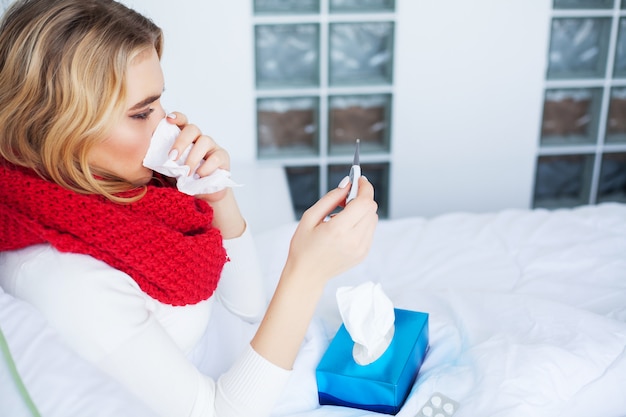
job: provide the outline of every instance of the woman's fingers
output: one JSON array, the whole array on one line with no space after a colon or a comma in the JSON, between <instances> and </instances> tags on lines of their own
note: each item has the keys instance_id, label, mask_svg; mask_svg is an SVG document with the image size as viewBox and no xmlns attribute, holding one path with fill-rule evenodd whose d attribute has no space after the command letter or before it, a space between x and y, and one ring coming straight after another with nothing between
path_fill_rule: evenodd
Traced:
<instances>
[{"instance_id":1,"label":"woman's fingers","mask_svg":"<svg viewBox=\"0 0 626 417\"><path fill-rule=\"evenodd\" d=\"M176 125L182 130L176 139L172 148L173 153L177 160L189 146L192 145L191 149L184 162L190 169L190 175L196 174L202 177L209 175L217 169L221 168L226 170L230 169L230 159L228 153L215 142L210 136L202 134L201 130L195 124L188 124L188 119L184 114L177 112L172 112L167 115L168 122Z\"/></svg>"},{"instance_id":2,"label":"woman's fingers","mask_svg":"<svg viewBox=\"0 0 626 417\"><path fill-rule=\"evenodd\" d=\"M181 128L188 123L188 121L187 117L183 113L177 112L171 112L166 115L167 121L170 123L175 124Z\"/></svg>"},{"instance_id":3,"label":"woman's fingers","mask_svg":"<svg viewBox=\"0 0 626 417\"><path fill-rule=\"evenodd\" d=\"M365 177L359 177L359 188L357 197L344 207L343 210L333 217L333 222L338 222L345 223L345 227L357 227L361 221L372 221L374 215L378 219L376 214L378 206L374 199L374 191L373 187Z\"/></svg>"},{"instance_id":4,"label":"woman's fingers","mask_svg":"<svg viewBox=\"0 0 626 417\"><path fill-rule=\"evenodd\" d=\"M318 200L315 204L305 211L303 215L300 223L308 228L312 228L324 221L324 219L344 201L348 194L348 188L335 188Z\"/></svg>"},{"instance_id":5,"label":"woman's fingers","mask_svg":"<svg viewBox=\"0 0 626 417\"><path fill-rule=\"evenodd\" d=\"M359 222L365 216L375 214L377 210L377 205L374 199L374 191L373 187L365 177L359 177L359 191L356 198L349 204L345 206L341 212L333 216L332 221L336 223L346 223L347 226L353 226ZM314 227L321 222L334 210L338 207L344 205L345 199L349 192L349 187L343 188L336 188L330 191L325 195L306 211L302 218L301 223L309 227ZM356 205L352 203L356 201Z\"/></svg>"}]
</instances>

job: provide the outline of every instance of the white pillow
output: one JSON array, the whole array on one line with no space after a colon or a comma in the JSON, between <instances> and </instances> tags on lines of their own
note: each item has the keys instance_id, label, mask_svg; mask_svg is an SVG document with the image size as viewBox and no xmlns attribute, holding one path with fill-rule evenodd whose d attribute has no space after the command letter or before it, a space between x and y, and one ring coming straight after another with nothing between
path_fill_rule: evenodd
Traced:
<instances>
[{"instance_id":1,"label":"white pillow","mask_svg":"<svg viewBox=\"0 0 626 417\"><path fill-rule=\"evenodd\" d=\"M61 341L57 334L49 327L40 312L32 306L7 294L0 287L0 327L8 343L12 358L27 390L41 415L48 417L97 416L107 417L112 416L156 417L155 413L133 396L119 383L79 356ZM32 416L25 403L10 372L9 364L4 356L0 354L0 415L13 417Z\"/></svg>"}]
</instances>

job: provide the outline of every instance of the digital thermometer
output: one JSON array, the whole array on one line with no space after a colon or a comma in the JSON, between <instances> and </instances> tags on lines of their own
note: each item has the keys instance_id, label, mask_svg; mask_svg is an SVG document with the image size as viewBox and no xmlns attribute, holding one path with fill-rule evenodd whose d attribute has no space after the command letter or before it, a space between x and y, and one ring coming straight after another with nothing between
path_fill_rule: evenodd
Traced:
<instances>
[{"instance_id":1,"label":"digital thermometer","mask_svg":"<svg viewBox=\"0 0 626 417\"><path fill-rule=\"evenodd\" d=\"M361 175L361 169L360 165L359 156L360 139L356 139L356 148L354 156L353 163L350 170L349 176L351 187L348 195L346 199L346 204L347 204L358 195L358 187L359 179Z\"/></svg>"}]
</instances>

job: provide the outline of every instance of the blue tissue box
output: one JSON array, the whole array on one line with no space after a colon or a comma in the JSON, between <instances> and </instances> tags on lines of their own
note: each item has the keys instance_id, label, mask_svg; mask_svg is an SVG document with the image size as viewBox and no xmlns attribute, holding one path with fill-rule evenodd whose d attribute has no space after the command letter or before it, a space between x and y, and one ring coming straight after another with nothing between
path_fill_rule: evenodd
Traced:
<instances>
[{"instance_id":1,"label":"blue tissue box","mask_svg":"<svg viewBox=\"0 0 626 417\"><path fill-rule=\"evenodd\" d=\"M344 325L341 326L321 360L316 370L319 401L321 405L338 405L395 415L399 412L415 380L428 348L428 314L400 309L395 309L395 333L391 343L383 355L373 363L363 366L356 363L352 357L353 342Z\"/></svg>"}]
</instances>

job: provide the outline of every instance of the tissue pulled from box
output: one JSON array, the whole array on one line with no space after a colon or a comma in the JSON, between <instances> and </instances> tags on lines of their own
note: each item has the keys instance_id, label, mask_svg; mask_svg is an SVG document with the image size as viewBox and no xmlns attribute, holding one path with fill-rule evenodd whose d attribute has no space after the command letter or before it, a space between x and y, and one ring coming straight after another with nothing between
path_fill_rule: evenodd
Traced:
<instances>
[{"instance_id":1,"label":"tissue pulled from box","mask_svg":"<svg viewBox=\"0 0 626 417\"><path fill-rule=\"evenodd\" d=\"M355 287L341 287L337 289L336 296L340 313L345 327L354 343L353 352L353 359L360 365L367 365L377 360L387 349L393 338L395 330L395 317L393 304L383 291L381 285L367 282Z\"/></svg>"},{"instance_id":2,"label":"tissue pulled from box","mask_svg":"<svg viewBox=\"0 0 626 417\"><path fill-rule=\"evenodd\" d=\"M190 171L190 167L184 164L193 145L189 145L178 159L174 161L169 158L169 153L180 130L176 125L170 123L164 118L159 123L153 135L147 152L143 161L143 166L169 177L176 178L178 190L188 195L209 194L217 192L227 187L240 186L230 178L230 172L222 169L218 169L208 176L200 177L195 174L189 175Z\"/></svg>"}]
</instances>

